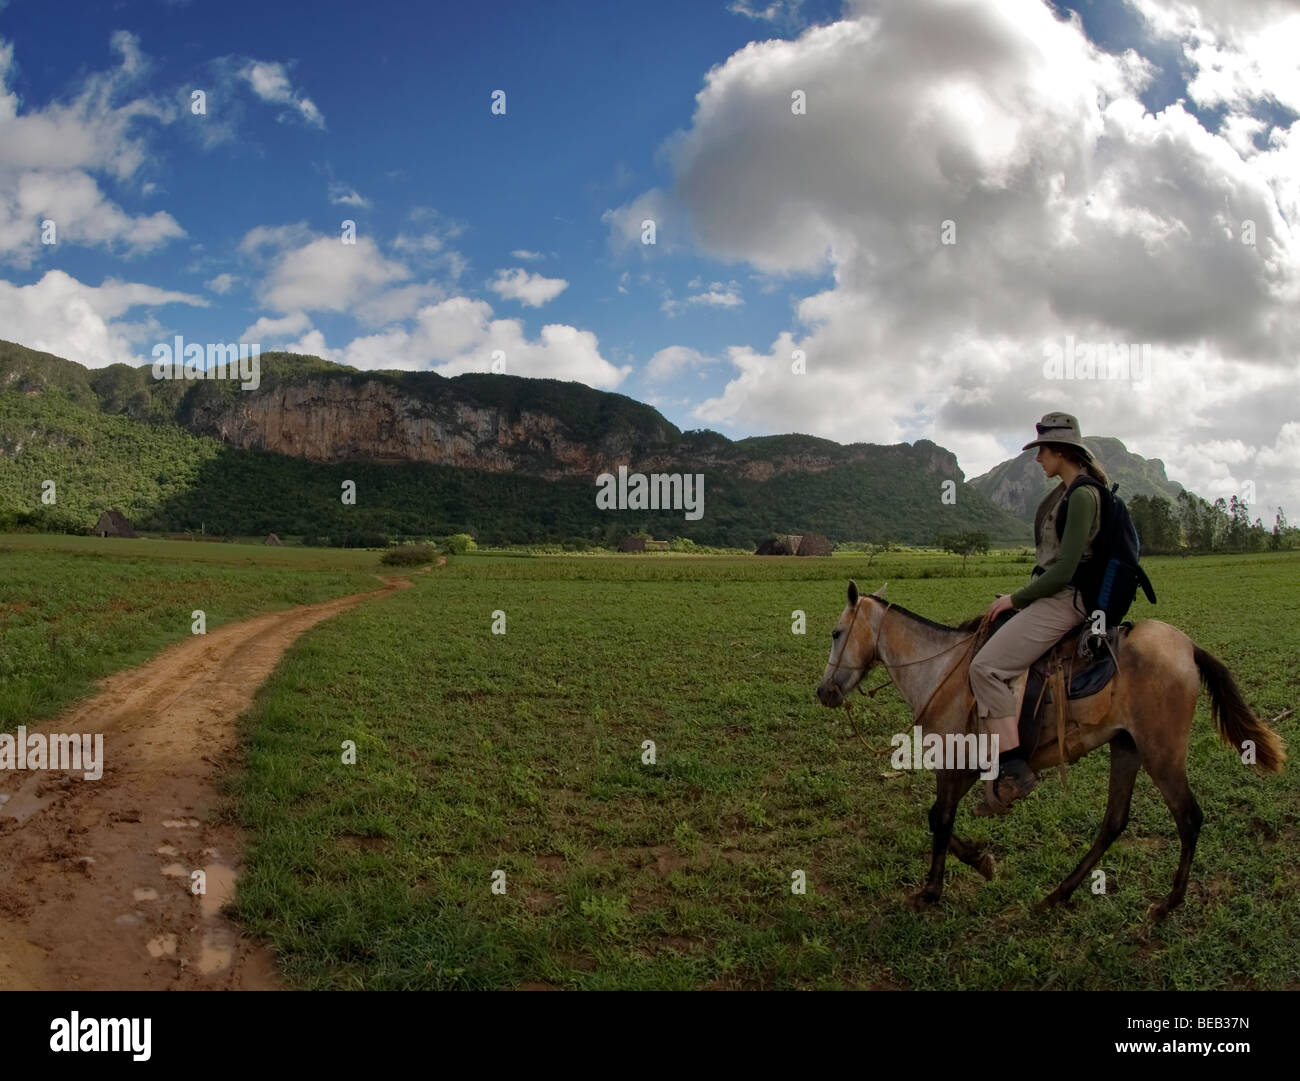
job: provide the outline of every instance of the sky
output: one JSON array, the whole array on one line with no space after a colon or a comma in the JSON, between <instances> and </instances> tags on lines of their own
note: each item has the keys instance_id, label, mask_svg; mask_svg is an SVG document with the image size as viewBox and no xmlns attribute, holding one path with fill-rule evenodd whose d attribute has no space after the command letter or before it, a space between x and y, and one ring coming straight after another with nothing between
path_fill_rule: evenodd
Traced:
<instances>
[{"instance_id":1,"label":"sky","mask_svg":"<svg viewBox=\"0 0 1300 1081\"><path fill-rule=\"evenodd\" d=\"M1045 412L1074 412L1084 432L1117 437L1208 499L1243 494L1270 527L1278 504L1300 513L1300 0L714 0L270 4L196 0L0 0L0 337L92 366L149 362L159 342L244 343L319 355L354 367L487 372L575 380L651 403L679 427L742 436L802 432L846 442L934 441L952 450L969 478L1017 452Z\"/></svg>"}]
</instances>

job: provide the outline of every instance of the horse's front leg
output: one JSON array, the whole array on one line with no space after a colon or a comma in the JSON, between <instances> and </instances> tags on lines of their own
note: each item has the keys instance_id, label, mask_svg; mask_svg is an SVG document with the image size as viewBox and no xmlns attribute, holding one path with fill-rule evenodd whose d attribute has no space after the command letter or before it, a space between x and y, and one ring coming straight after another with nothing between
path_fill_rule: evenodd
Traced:
<instances>
[{"instance_id":1,"label":"horse's front leg","mask_svg":"<svg viewBox=\"0 0 1300 1081\"><path fill-rule=\"evenodd\" d=\"M972 771L941 770L936 772L937 788L937 797L929 813L929 822L932 833L932 856L929 877L924 887L910 895L909 902L914 906L936 902L941 898L946 859L952 838L956 809L961 798L973 784L976 774Z\"/></svg>"}]
</instances>

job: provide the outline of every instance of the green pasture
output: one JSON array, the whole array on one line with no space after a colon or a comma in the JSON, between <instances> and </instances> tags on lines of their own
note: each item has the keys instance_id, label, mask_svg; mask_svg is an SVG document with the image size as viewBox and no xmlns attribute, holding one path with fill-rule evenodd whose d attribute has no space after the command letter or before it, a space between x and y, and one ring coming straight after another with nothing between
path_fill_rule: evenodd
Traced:
<instances>
[{"instance_id":1,"label":"green pasture","mask_svg":"<svg viewBox=\"0 0 1300 1081\"><path fill-rule=\"evenodd\" d=\"M312 988L1295 988L1300 985L1300 800L1293 762L1280 777L1256 778L1218 738L1202 700L1190 755L1191 782L1206 815L1186 904L1158 927L1143 921L1149 901L1166 894L1178 856L1174 825L1148 778L1138 780L1130 829L1105 857L1106 893L1079 891L1072 907L1040 916L1029 907L1053 888L1091 843L1106 799L1106 750L1071 767L1067 792L1053 771L1009 819L957 819L961 836L992 843L999 873L991 884L951 858L944 901L918 914L903 903L927 869L933 778L921 772L891 777L888 758L852 738L844 714L814 701L848 576L931 618L957 623L1024 581L1031 565L1022 551L973 558L912 551L821 559L681 556L553 557L481 553L411 577L414 587L353 608L302 636L242 720L246 763L228 778L227 814L248 829L249 851L233 914L271 944L291 985ZM49 714L93 688L93 681L188 635L191 609L204 608L210 625L375 587L379 552L14 534L0 537L0 730ZM1161 600L1154 611L1139 598L1132 617L1159 615L1227 662L1255 711L1269 718L1297 705L1300 553L1146 560ZM857 710L868 745L879 752L912 723L896 694L886 690ZM1300 727L1294 712L1277 724L1295 755ZM807 893L791 893L792 872L805 872ZM794 611L806 613L806 635L792 634ZM357 763L343 764L343 741L356 743ZM655 742L656 763L642 762L644 740ZM505 894L492 892L493 872L504 871ZM491 633L501 611L506 634Z\"/></svg>"},{"instance_id":2,"label":"green pasture","mask_svg":"<svg viewBox=\"0 0 1300 1081\"><path fill-rule=\"evenodd\" d=\"M1104 859L1105 894L1080 889L1071 907L1040 916L1029 908L1067 874L1092 841L1106 800L1106 749L1071 767L1067 792L1053 771L1008 820L957 818L961 836L992 843L999 869L992 884L951 858L943 902L918 914L903 902L927 869L933 778L921 772L889 777L889 761L852 738L843 712L823 709L813 699L850 574L871 590L888 577L890 598L929 617L955 623L1023 582L1029 569L1015 554L972 559L965 577L953 556L890 553L876 558L805 559L622 557L617 559L464 557L416 580L414 588L353 609L311 631L294 647L245 718L246 770L230 778L231 813L250 831L249 866L235 904L239 919L271 943L291 984L311 988L1293 988L1300 985L1300 803L1293 762L1280 777L1256 778L1218 738L1201 700L1190 756L1191 783L1206 815L1186 904L1158 927L1143 921L1149 903L1167 893L1179 851L1171 817L1145 774L1137 783L1130 829ZM1133 617L1160 615L1228 663L1255 711L1269 718L1297 704L1300 554L1147 560L1161 600L1155 612L1139 599ZM912 721L889 690L858 709L868 743L880 751ZM1294 752L1299 743L1295 713L1277 724ZM792 634L793 611L806 612L807 635ZM792 872L806 873L807 894L791 893ZM342 763L344 740L356 743L356 765ZM656 764L642 763L645 740L656 744ZM505 634L492 634L494 612L505 612ZM493 872L504 871L505 894L492 892Z\"/></svg>"},{"instance_id":3,"label":"green pasture","mask_svg":"<svg viewBox=\"0 0 1300 1081\"><path fill-rule=\"evenodd\" d=\"M191 634L191 612L203 609L208 629L272 609L290 607L377 588L378 552L280 548L252 545L26 534L0 535L0 731L49 716L93 689L94 680L143 662L167 645Z\"/></svg>"}]
</instances>

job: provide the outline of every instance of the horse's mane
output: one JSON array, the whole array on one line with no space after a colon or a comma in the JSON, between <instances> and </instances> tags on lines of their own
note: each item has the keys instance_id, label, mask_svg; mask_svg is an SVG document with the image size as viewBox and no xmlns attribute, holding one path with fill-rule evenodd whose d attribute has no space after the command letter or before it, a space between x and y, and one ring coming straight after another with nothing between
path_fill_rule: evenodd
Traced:
<instances>
[{"instance_id":1,"label":"horse's mane","mask_svg":"<svg viewBox=\"0 0 1300 1081\"><path fill-rule=\"evenodd\" d=\"M906 616L911 619L934 629L951 632L971 632L978 629L983 617L983 613L978 614L955 626L948 625L937 622L912 611L898 604L884 602L889 604L890 609Z\"/></svg>"}]
</instances>

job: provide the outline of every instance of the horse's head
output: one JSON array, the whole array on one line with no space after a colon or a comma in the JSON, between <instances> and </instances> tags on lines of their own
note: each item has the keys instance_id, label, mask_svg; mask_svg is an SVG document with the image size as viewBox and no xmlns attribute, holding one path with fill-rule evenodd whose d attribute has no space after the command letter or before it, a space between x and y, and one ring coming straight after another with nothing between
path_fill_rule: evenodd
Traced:
<instances>
[{"instance_id":1,"label":"horse's head","mask_svg":"<svg viewBox=\"0 0 1300 1081\"><path fill-rule=\"evenodd\" d=\"M877 660L875 605L871 604L869 598L860 596L856 583L851 579L848 584L848 603L831 634L832 644L826 669L815 693L824 706L839 707ZM873 596L884 597L884 585Z\"/></svg>"}]
</instances>

